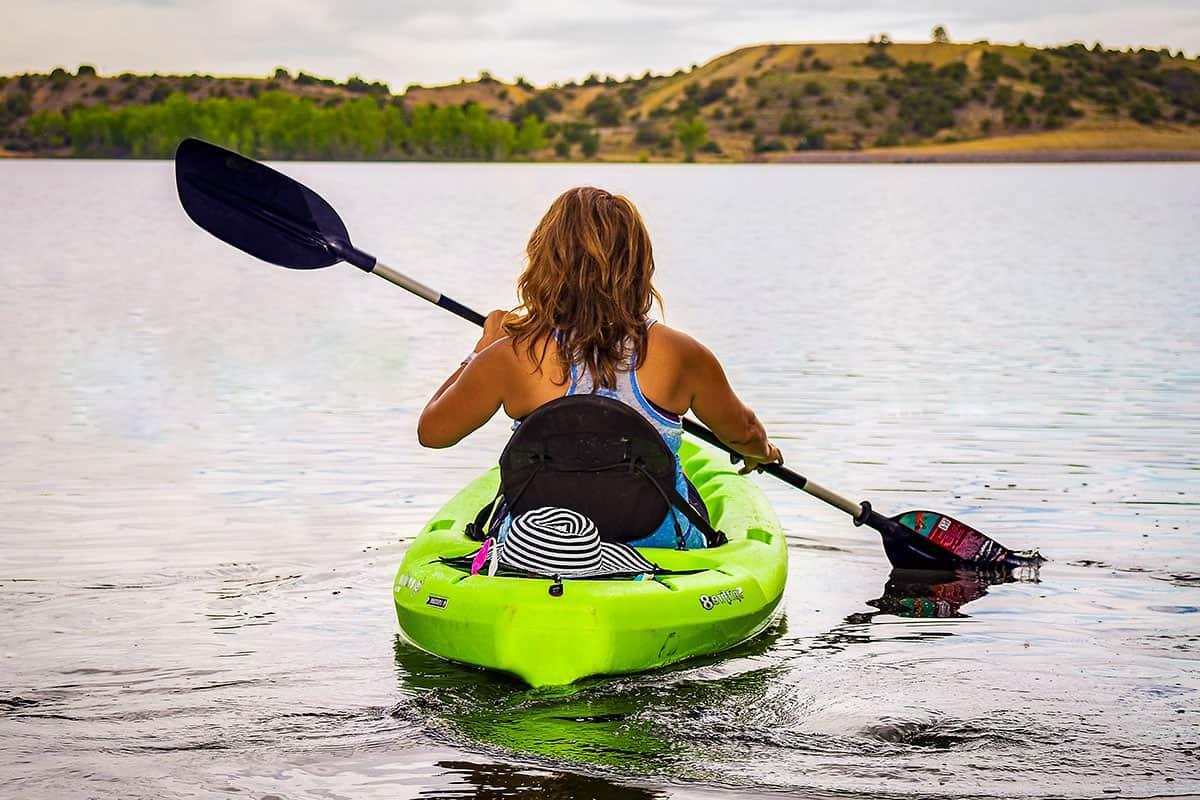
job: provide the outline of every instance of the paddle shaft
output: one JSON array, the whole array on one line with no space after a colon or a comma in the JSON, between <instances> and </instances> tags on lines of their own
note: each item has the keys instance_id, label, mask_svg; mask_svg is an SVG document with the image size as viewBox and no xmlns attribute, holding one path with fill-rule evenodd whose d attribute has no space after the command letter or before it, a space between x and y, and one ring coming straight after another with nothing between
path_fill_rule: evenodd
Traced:
<instances>
[{"instance_id":1,"label":"paddle shaft","mask_svg":"<svg viewBox=\"0 0 1200 800\"><path fill-rule=\"evenodd\" d=\"M485 320L484 316L425 285L367 256L374 263L370 269L360 265L359 260L345 259L351 263L396 285L481 327ZM792 486L805 492L816 498L845 512L857 521L863 520L865 510L863 506L809 480L805 477L779 464L762 465L761 470ZM690 434L737 457L742 457L710 430L694 420L684 417L682 421L684 430ZM356 253L366 256L361 250Z\"/></svg>"},{"instance_id":2,"label":"paddle shaft","mask_svg":"<svg viewBox=\"0 0 1200 800\"><path fill-rule=\"evenodd\" d=\"M863 516L863 506L811 481L805 477L779 464L772 463L760 466L761 470L796 488L801 490L843 511L857 520ZM689 418L684 417L683 422L683 429L690 434L735 456L742 457L724 443L709 429Z\"/></svg>"},{"instance_id":3,"label":"paddle shaft","mask_svg":"<svg viewBox=\"0 0 1200 800\"><path fill-rule=\"evenodd\" d=\"M362 270L380 277L412 293L477 325L482 326L486 320L484 316L412 278L380 262L373 256L355 247L348 242L332 240L325 245L339 257Z\"/></svg>"},{"instance_id":4,"label":"paddle shaft","mask_svg":"<svg viewBox=\"0 0 1200 800\"><path fill-rule=\"evenodd\" d=\"M377 261L370 272L406 290L479 326L484 325L485 317L452 299Z\"/></svg>"}]
</instances>

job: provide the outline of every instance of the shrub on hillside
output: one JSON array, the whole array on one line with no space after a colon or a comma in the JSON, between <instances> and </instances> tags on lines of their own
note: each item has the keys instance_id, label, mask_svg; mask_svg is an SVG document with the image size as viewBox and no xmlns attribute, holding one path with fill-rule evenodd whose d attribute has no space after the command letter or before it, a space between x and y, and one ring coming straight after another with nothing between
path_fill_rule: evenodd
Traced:
<instances>
[{"instance_id":1,"label":"shrub on hillside","mask_svg":"<svg viewBox=\"0 0 1200 800\"><path fill-rule=\"evenodd\" d=\"M773 152L786 150L786 144L780 140L776 139L767 139L760 133L755 135L752 144L755 153Z\"/></svg>"},{"instance_id":2,"label":"shrub on hillside","mask_svg":"<svg viewBox=\"0 0 1200 800\"><path fill-rule=\"evenodd\" d=\"M300 71L295 78L295 83L303 85L320 85L332 87L337 85L334 80L327 78L320 78ZM423 88L418 84L410 84L405 91L409 91L415 88Z\"/></svg>"},{"instance_id":3,"label":"shrub on hillside","mask_svg":"<svg viewBox=\"0 0 1200 800\"><path fill-rule=\"evenodd\" d=\"M24 125L22 131L22 136L27 143L38 149L59 149L68 143L68 127L64 115L58 112L41 111L31 117Z\"/></svg>"},{"instance_id":4,"label":"shrub on hillside","mask_svg":"<svg viewBox=\"0 0 1200 800\"><path fill-rule=\"evenodd\" d=\"M901 144L901 135L903 131L901 125L896 122L892 122L888 126L879 136L873 144L877 147L891 147Z\"/></svg>"},{"instance_id":5,"label":"shrub on hillside","mask_svg":"<svg viewBox=\"0 0 1200 800\"><path fill-rule=\"evenodd\" d=\"M923 137L931 136L941 129L953 126L955 122L954 113L954 100L932 89L923 88L907 94L901 99L897 114L899 118L907 123L911 130Z\"/></svg>"},{"instance_id":6,"label":"shrub on hillside","mask_svg":"<svg viewBox=\"0 0 1200 800\"><path fill-rule=\"evenodd\" d=\"M689 120L681 120L676 122L673 129L675 135L684 151L684 159L689 162L694 160L694 153L708 141L706 125L702 119L696 117Z\"/></svg>"},{"instance_id":7,"label":"shrub on hillside","mask_svg":"<svg viewBox=\"0 0 1200 800\"><path fill-rule=\"evenodd\" d=\"M870 52L864 57L862 63L866 66L882 70L891 67L896 66L897 62L889 55L883 47L876 46L871 48Z\"/></svg>"},{"instance_id":8,"label":"shrub on hillside","mask_svg":"<svg viewBox=\"0 0 1200 800\"><path fill-rule=\"evenodd\" d=\"M800 114L794 111L789 111L782 118L779 125L778 132L782 135L800 134L806 132L809 127L807 120Z\"/></svg>"},{"instance_id":9,"label":"shrub on hillside","mask_svg":"<svg viewBox=\"0 0 1200 800\"><path fill-rule=\"evenodd\" d=\"M1143 93L1130 107L1129 112L1132 119L1141 124L1152 124L1162 118L1162 112L1153 96L1148 93Z\"/></svg>"},{"instance_id":10,"label":"shrub on hillside","mask_svg":"<svg viewBox=\"0 0 1200 800\"><path fill-rule=\"evenodd\" d=\"M968 71L965 63L961 62L952 62L939 67L934 73L935 77L961 84L966 79Z\"/></svg>"},{"instance_id":11,"label":"shrub on hillside","mask_svg":"<svg viewBox=\"0 0 1200 800\"><path fill-rule=\"evenodd\" d=\"M1189 110L1196 113L1200 113L1200 72L1192 69L1181 68L1164 71L1162 78L1162 87L1171 102L1180 108Z\"/></svg>"},{"instance_id":12,"label":"shrub on hillside","mask_svg":"<svg viewBox=\"0 0 1200 800\"><path fill-rule=\"evenodd\" d=\"M390 94L390 90L387 84L378 81L372 82L367 82L357 75L353 75L348 78L344 85L347 90L358 93L367 93Z\"/></svg>"},{"instance_id":13,"label":"shrub on hillside","mask_svg":"<svg viewBox=\"0 0 1200 800\"><path fill-rule=\"evenodd\" d=\"M516 105L510 114L510 120L516 122L523 119L527 116L532 115L544 121L550 113L562 110L562 104L552 91L543 91L520 104Z\"/></svg>"},{"instance_id":14,"label":"shrub on hillside","mask_svg":"<svg viewBox=\"0 0 1200 800\"><path fill-rule=\"evenodd\" d=\"M1026 129L1032 126L1032 119L1025 109L1019 107L1017 108L1009 108L1004 112L1003 121L1005 125L1012 128Z\"/></svg>"},{"instance_id":15,"label":"shrub on hillside","mask_svg":"<svg viewBox=\"0 0 1200 800\"><path fill-rule=\"evenodd\" d=\"M634 143L638 145L647 146L656 146L659 142L663 132L660 127L651 123L643 123L637 126L634 136Z\"/></svg>"},{"instance_id":16,"label":"shrub on hillside","mask_svg":"<svg viewBox=\"0 0 1200 800\"><path fill-rule=\"evenodd\" d=\"M1020 78L1023 74L1015 67L1005 62L1001 53L993 51L987 51L981 54L979 67L981 80L987 83L993 83L1000 77Z\"/></svg>"},{"instance_id":17,"label":"shrub on hillside","mask_svg":"<svg viewBox=\"0 0 1200 800\"><path fill-rule=\"evenodd\" d=\"M585 114L592 118L599 127L612 127L620 125L623 120L623 111L620 103L610 93L602 93L593 98L585 108Z\"/></svg>"},{"instance_id":18,"label":"shrub on hillside","mask_svg":"<svg viewBox=\"0 0 1200 800\"><path fill-rule=\"evenodd\" d=\"M582 154L587 158L592 158L597 154L599 147L599 136L595 131L590 131L581 138L580 145Z\"/></svg>"},{"instance_id":19,"label":"shrub on hillside","mask_svg":"<svg viewBox=\"0 0 1200 800\"><path fill-rule=\"evenodd\" d=\"M794 149L800 151L825 149L827 145L826 135L821 129L808 129L796 142Z\"/></svg>"},{"instance_id":20,"label":"shrub on hillside","mask_svg":"<svg viewBox=\"0 0 1200 800\"><path fill-rule=\"evenodd\" d=\"M22 117L28 116L32 110L32 99L29 93L22 91L18 88L16 92L9 95L0 106L0 124L6 125Z\"/></svg>"},{"instance_id":21,"label":"shrub on hillside","mask_svg":"<svg viewBox=\"0 0 1200 800\"><path fill-rule=\"evenodd\" d=\"M697 104L701 107L723 100L726 96L728 91L736 82L736 78L721 78L712 81L706 85L698 88L696 99Z\"/></svg>"},{"instance_id":22,"label":"shrub on hillside","mask_svg":"<svg viewBox=\"0 0 1200 800\"><path fill-rule=\"evenodd\" d=\"M159 81L155 85L152 90L148 99L148 103L153 104L162 103L171 95L172 91L170 85L163 81Z\"/></svg>"},{"instance_id":23,"label":"shrub on hillside","mask_svg":"<svg viewBox=\"0 0 1200 800\"><path fill-rule=\"evenodd\" d=\"M995 107L1005 109L1009 108L1013 104L1014 92L1012 86L1005 84L997 86L993 94L992 105Z\"/></svg>"},{"instance_id":24,"label":"shrub on hillside","mask_svg":"<svg viewBox=\"0 0 1200 800\"><path fill-rule=\"evenodd\" d=\"M884 110L888 103L887 95L883 88L877 84L872 84L867 87L866 92L871 109L876 112L880 112Z\"/></svg>"}]
</instances>

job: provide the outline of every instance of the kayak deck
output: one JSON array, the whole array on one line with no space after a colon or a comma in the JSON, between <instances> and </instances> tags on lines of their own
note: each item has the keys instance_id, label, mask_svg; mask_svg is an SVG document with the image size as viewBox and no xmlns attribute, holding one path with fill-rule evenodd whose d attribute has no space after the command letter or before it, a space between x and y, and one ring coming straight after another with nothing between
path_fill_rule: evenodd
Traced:
<instances>
[{"instance_id":1,"label":"kayak deck","mask_svg":"<svg viewBox=\"0 0 1200 800\"><path fill-rule=\"evenodd\" d=\"M480 544L465 537L465 527L494 496L499 482L498 467L471 482L438 512L412 543L398 571L393 592L400 627L409 642L446 659L510 673L534 687L568 684L589 675L637 672L727 649L757 634L769 624L779 603L786 578L786 545L777 518L763 494L750 480L737 474L723 455L685 440L679 454L685 471L707 504L714 527L725 531L730 542L717 548L685 551L644 548L639 550L650 560L671 573L640 581L626 578L564 580L561 596L550 596L551 579L476 575L442 560L474 553Z\"/></svg>"}]
</instances>

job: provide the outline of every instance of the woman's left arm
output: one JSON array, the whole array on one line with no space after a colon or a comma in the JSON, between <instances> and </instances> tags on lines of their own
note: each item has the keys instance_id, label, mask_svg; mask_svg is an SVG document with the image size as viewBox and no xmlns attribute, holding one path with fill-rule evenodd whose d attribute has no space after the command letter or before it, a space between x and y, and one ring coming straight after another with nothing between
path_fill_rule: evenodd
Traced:
<instances>
[{"instance_id":1,"label":"woman's left arm","mask_svg":"<svg viewBox=\"0 0 1200 800\"><path fill-rule=\"evenodd\" d=\"M452 446L488 421L503 404L504 390L509 371L509 354L503 325L507 312L497 310L489 314L485 322L484 331L474 351L438 389L422 412L418 425L418 440L424 447L443 448Z\"/></svg>"}]
</instances>

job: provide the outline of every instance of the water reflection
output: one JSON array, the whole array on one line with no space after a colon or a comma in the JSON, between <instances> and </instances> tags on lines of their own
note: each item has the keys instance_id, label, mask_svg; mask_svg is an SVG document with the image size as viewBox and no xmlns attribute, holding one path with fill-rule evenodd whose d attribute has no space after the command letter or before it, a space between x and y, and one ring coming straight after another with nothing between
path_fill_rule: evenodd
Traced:
<instances>
[{"instance_id":1,"label":"water reflection","mask_svg":"<svg viewBox=\"0 0 1200 800\"><path fill-rule=\"evenodd\" d=\"M526 797L542 800L575 800L579 798L593 798L597 800L647 800L668 796L661 791L621 785L601 778L584 775L514 767L505 764L464 761L440 761L434 765L447 771L444 776L453 785L424 790L420 796L452 800L475 798L483 800Z\"/></svg>"},{"instance_id":2,"label":"water reflection","mask_svg":"<svg viewBox=\"0 0 1200 800\"><path fill-rule=\"evenodd\" d=\"M1016 568L1001 567L990 570L968 569L937 571L894 569L889 576L880 597L866 602L877 611L850 614L845 622L856 625L868 623L877 616L886 615L904 618L930 618L943 619L964 618L968 616L960 611L962 607L986 595L989 587L1010 582L1036 582L1038 578L1038 566L1024 566Z\"/></svg>"},{"instance_id":3,"label":"water reflection","mask_svg":"<svg viewBox=\"0 0 1200 800\"><path fill-rule=\"evenodd\" d=\"M699 718L732 694L762 696L771 680L784 667L763 658L787 631L782 617L767 631L751 641L720 654L698 658L654 672L587 679L568 686L531 689L506 675L452 663L417 649L397 635L394 640L395 664L405 699L391 709L391 715L429 720L433 736L455 744L469 743L561 763L585 764L651 775L692 745L671 735L647 710L654 707L676 705L688 709L693 718Z\"/></svg>"}]
</instances>

